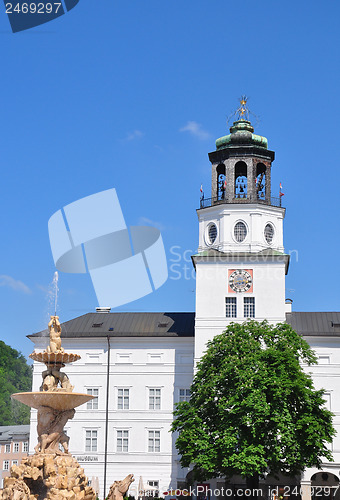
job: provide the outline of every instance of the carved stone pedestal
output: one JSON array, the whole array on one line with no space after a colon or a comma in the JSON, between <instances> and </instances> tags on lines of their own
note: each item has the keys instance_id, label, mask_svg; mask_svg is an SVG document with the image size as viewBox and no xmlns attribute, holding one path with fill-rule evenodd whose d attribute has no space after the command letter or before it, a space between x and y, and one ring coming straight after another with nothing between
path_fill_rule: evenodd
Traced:
<instances>
[{"instance_id":1,"label":"carved stone pedestal","mask_svg":"<svg viewBox=\"0 0 340 500\"><path fill-rule=\"evenodd\" d=\"M92 488L88 486L88 481L83 470L78 463L75 458L68 454L52 454L36 453L35 455L23 458L19 466L12 466L10 477L4 479L4 489L0 493L0 500L76 500L96 500L96 495Z\"/></svg>"}]
</instances>

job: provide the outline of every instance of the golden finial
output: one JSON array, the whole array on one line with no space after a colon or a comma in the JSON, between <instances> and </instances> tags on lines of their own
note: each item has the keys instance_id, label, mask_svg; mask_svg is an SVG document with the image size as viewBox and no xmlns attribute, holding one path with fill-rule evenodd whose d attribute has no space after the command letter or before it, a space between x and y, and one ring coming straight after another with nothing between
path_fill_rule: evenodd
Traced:
<instances>
[{"instance_id":1,"label":"golden finial","mask_svg":"<svg viewBox=\"0 0 340 500\"><path fill-rule=\"evenodd\" d=\"M238 109L236 110L235 114L238 120L249 120L249 110L247 106L248 97L246 95L242 95L240 99L239 98L240 105Z\"/></svg>"},{"instance_id":2,"label":"golden finial","mask_svg":"<svg viewBox=\"0 0 340 500\"><path fill-rule=\"evenodd\" d=\"M238 99L240 104L236 111L231 114L227 119L227 124L228 122L229 124L230 120L235 120L237 121L242 120L249 121L249 114L253 115L256 119L257 124L259 120L257 116L252 113L249 109L247 105L247 103L249 99L246 95L243 95Z\"/></svg>"}]
</instances>

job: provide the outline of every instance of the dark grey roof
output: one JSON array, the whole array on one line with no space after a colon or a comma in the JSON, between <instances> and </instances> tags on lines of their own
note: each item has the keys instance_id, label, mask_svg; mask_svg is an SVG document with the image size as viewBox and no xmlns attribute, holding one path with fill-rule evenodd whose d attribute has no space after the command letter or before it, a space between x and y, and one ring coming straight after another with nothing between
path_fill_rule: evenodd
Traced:
<instances>
[{"instance_id":1,"label":"dark grey roof","mask_svg":"<svg viewBox=\"0 0 340 500\"><path fill-rule=\"evenodd\" d=\"M61 324L63 338L92 337L101 337L105 336L116 337L194 337L194 327L195 313L191 312L161 313L146 313L88 313ZM28 338L40 337L48 335L48 330L29 335Z\"/></svg>"},{"instance_id":2,"label":"dark grey roof","mask_svg":"<svg viewBox=\"0 0 340 500\"><path fill-rule=\"evenodd\" d=\"M15 435L16 438L17 437L29 438L30 429L30 425L13 425L11 426L0 426L0 442L7 441L11 441Z\"/></svg>"},{"instance_id":3,"label":"dark grey roof","mask_svg":"<svg viewBox=\"0 0 340 500\"><path fill-rule=\"evenodd\" d=\"M295 330L303 336L340 336L340 312L292 312L286 314L286 320L292 327Z\"/></svg>"},{"instance_id":4,"label":"dark grey roof","mask_svg":"<svg viewBox=\"0 0 340 500\"><path fill-rule=\"evenodd\" d=\"M195 313L191 312L163 313L88 313L62 324L62 338L91 337L194 337L194 331ZM297 332L304 336L340 336L340 312L292 312L286 314L286 320ZM28 336L30 338L48 336L48 329Z\"/></svg>"}]
</instances>

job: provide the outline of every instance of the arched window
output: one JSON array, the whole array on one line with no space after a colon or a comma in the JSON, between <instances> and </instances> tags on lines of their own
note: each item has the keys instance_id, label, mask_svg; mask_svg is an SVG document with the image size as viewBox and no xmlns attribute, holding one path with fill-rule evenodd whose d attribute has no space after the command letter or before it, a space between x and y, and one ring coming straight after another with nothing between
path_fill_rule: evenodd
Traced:
<instances>
[{"instance_id":1,"label":"arched window","mask_svg":"<svg viewBox=\"0 0 340 500\"><path fill-rule=\"evenodd\" d=\"M266 184L266 168L264 164L260 163L259 162L256 166L256 188L257 198L261 200L265 200L265 196L266 192L265 188Z\"/></svg>"},{"instance_id":2,"label":"arched window","mask_svg":"<svg viewBox=\"0 0 340 500\"><path fill-rule=\"evenodd\" d=\"M217 167L216 171L217 175L217 200L221 200L225 199L225 189L226 169L224 164L220 163Z\"/></svg>"},{"instance_id":3,"label":"arched window","mask_svg":"<svg viewBox=\"0 0 340 500\"><path fill-rule=\"evenodd\" d=\"M247 198L247 166L245 162L241 161L240 161L236 163L235 168L235 198Z\"/></svg>"}]
</instances>

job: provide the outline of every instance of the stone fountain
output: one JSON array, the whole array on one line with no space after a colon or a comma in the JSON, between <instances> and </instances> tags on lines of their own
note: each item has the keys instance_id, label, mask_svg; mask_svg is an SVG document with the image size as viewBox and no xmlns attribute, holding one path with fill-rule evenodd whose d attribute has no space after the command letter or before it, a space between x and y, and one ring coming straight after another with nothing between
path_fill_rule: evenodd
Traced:
<instances>
[{"instance_id":1,"label":"stone fountain","mask_svg":"<svg viewBox=\"0 0 340 500\"><path fill-rule=\"evenodd\" d=\"M75 408L92 399L91 395L75 393L67 375L60 370L67 364L79 360L79 355L65 352L61 344L61 328L58 316L51 316L51 320L48 325L50 341L46 350L42 352L34 352L29 356L36 361L45 363L47 369L42 373L43 381L39 392L15 393L11 397L37 410L37 421L38 443L35 448L35 454L22 459L20 465L11 467L11 476L4 479L4 488L0 493L0 500L79 500L96 500L96 495L94 491L89 485L83 470L75 459L69 452L69 438L64 431L64 427L69 419L73 418L75 414Z\"/></svg>"}]
</instances>

